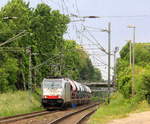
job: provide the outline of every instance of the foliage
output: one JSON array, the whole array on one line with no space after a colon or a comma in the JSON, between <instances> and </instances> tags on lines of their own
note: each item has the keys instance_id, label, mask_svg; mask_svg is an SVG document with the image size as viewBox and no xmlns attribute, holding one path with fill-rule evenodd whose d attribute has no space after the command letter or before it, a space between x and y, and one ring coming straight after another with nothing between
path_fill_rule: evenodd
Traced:
<instances>
[{"instance_id":1,"label":"foliage","mask_svg":"<svg viewBox=\"0 0 150 124\"><path fill-rule=\"evenodd\" d=\"M139 65L140 66L144 66L148 64L149 62L150 64L150 43L136 43L135 46L135 64ZM129 57L130 59L129 55L130 51L129 50L129 43L127 43L122 49L120 52L120 55L121 59L125 60L125 61L129 62Z\"/></svg>"},{"instance_id":2,"label":"foliage","mask_svg":"<svg viewBox=\"0 0 150 124\"><path fill-rule=\"evenodd\" d=\"M40 97L35 94L31 94L33 95L29 97L29 92L25 91L15 91L17 92L12 92L1 94L0 95L0 117L6 116L10 116L19 114L30 113L34 111L38 111L44 109L39 105L41 105L40 101Z\"/></svg>"},{"instance_id":3,"label":"foliage","mask_svg":"<svg viewBox=\"0 0 150 124\"><path fill-rule=\"evenodd\" d=\"M120 93L122 93L126 98L130 98L132 95L132 88L134 91L136 96L141 100L145 99L148 94L150 94L149 90L150 86L150 71L149 67L150 63L150 44L148 43L139 43L135 44L135 64L134 77L134 81L135 83L133 85L132 78L132 69L129 64L129 44L126 44L122 49L120 52L120 54L121 58L118 59L117 68L117 87Z\"/></svg>"},{"instance_id":4,"label":"foliage","mask_svg":"<svg viewBox=\"0 0 150 124\"><path fill-rule=\"evenodd\" d=\"M64 33L66 33L67 29L67 25L70 21L69 17L60 13L58 10L52 10L48 5L44 4L40 4L35 8L30 8L28 3L27 3L22 0L11 0L8 4L1 8L0 13L0 25L1 31L0 40L0 44L3 43L13 37L14 41L1 47L0 48L0 92L5 92L9 90L24 89L28 88L29 84L28 85L29 65L29 47L31 50L32 54L31 58L32 62L32 67L35 67L34 69L32 68L32 72L33 78L32 76L33 85L40 85L41 80L49 76L66 76L71 78L75 80L81 80L96 81L101 80L101 75L99 71L93 67L88 55L86 53L80 46L73 41L68 41L63 38ZM23 34L18 37L15 36L19 34ZM1 48L3 47L9 47L7 48ZM21 49L21 51L17 51Z\"/></svg>"},{"instance_id":5,"label":"foliage","mask_svg":"<svg viewBox=\"0 0 150 124\"><path fill-rule=\"evenodd\" d=\"M65 47L64 50L64 60L66 61L64 61L62 69L63 71L64 76L66 76L76 80L83 81L100 81L101 79L101 74L99 70L93 67L93 66L90 59L89 58L89 57L85 51L84 51L82 47L78 45L75 41L71 40L66 40L64 46Z\"/></svg>"},{"instance_id":6,"label":"foliage","mask_svg":"<svg viewBox=\"0 0 150 124\"><path fill-rule=\"evenodd\" d=\"M118 92L117 92L111 96L111 100L109 105L104 104L100 106L98 110L92 115L88 122L88 124L97 124L102 123L100 124L105 124L114 119L122 118L123 117L128 116L129 113L140 112L148 110L150 110L150 108L148 107L150 107L146 101L143 101L139 102L138 97L134 97L129 99L124 98L124 96Z\"/></svg>"},{"instance_id":7,"label":"foliage","mask_svg":"<svg viewBox=\"0 0 150 124\"><path fill-rule=\"evenodd\" d=\"M150 94L150 64L147 68L147 70L143 73L142 77L141 82L143 82L142 87L142 91L143 89L144 94L146 94L146 96L150 103L150 96L149 98Z\"/></svg>"}]
</instances>

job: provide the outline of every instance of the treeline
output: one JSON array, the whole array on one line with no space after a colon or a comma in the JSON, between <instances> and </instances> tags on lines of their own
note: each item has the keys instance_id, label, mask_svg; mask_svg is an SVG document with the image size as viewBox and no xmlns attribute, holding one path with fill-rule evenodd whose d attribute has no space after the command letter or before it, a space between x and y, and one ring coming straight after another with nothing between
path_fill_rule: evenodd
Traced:
<instances>
[{"instance_id":1,"label":"treeline","mask_svg":"<svg viewBox=\"0 0 150 124\"><path fill-rule=\"evenodd\" d=\"M128 42L122 49L120 52L120 58L118 59L117 68L117 87L120 93L121 92L124 96L126 98L128 98L135 97L137 100L150 99L150 62L150 43L136 43L135 46L135 64L134 79L134 83L132 83L132 65L130 68L130 50L129 52L130 45ZM132 90L133 88L133 93L135 94L132 94Z\"/></svg>"},{"instance_id":2,"label":"treeline","mask_svg":"<svg viewBox=\"0 0 150 124\"><path fill-rule=\"evenodd\" d=\"M78 45L75 41L71 40L65 40L63 37L67 30L67 25L70 21L69 17L60 13L58 10L52 10L48 5L44 4L40 4L35 8L30 8L28 3L26 3L22 0L11 0L8 4L1 8L0 13L0 74L0 92L5 92L9 90L26 89L29 87L29 74L31 71L33 85L40 85L41 80L46 77L53 76L59 76L68 77L75 80L93 81L97 81L101 80L101 74L98 69L94 68L87 54L80 45ZM7 42L7 44L2 44ZM32 64L30 67L30 63Z\"/></svg>"}]
</instances>

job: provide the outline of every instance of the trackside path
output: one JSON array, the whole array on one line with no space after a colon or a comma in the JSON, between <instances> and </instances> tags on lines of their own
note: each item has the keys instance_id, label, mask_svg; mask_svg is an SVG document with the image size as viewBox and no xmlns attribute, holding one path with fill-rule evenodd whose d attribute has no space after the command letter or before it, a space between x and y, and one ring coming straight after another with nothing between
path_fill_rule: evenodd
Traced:
<instances>
[{"instance_id":1,"label":"trackside path","mask_svg":"<svg viewBox=\"0 0 150 124\"><path fill-rule=\"evenodd\" d=\"M150 124L150 111L146 111L148 112L143 112L139 113L129 114L129 116L125 118L121 119L120 119L113 120L107 124Z\"/></svg>"}]
</instances>

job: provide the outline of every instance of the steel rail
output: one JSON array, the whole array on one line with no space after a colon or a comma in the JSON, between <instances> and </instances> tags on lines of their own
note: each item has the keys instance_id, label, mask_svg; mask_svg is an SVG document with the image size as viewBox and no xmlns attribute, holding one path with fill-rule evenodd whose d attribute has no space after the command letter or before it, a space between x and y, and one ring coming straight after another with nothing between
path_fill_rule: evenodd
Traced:
<instances>
[{"instance_id":1,"label":"steel rail","mask_svg":"<svg viewBox=\"0 0 150 124\"><path fill-rule=\"evenodd\" d=\"M87 118L93 114L97 109L94 110L88 113L79 120L76 124L80 124Z\"/></svg>"},{"instance_id":2,"label":"steel rail","mask_svg":"<svg viewBox=\"0 0 150 124\"><path fill-rule=\"evenodd\" d=\"M77 114L81 112L94 107L100 104L98 103L91 105L83 108L77 111L73 112L70 113L65 115L65 116L59 118L53 121L48 123L49 124L56 124L63 120L64 120L72 116L73 115Z\"/></svg>"},{"instance_id":3,"label":"steel rail","mask_svg":"<svg viewBox=\"0 0 150 124\"><path fill-rule=\"evenodd\" d=\"M51 114L57 112L58 110L53 111L49 111L44 110L42 111L41 111L30 113L17 115L13 116L5 117L0 118L0 124L4 124L12 122L16 122L17 121L26 119L31 118L38 116L46 115L47 114Z\"/></svg>"}]
</instances>

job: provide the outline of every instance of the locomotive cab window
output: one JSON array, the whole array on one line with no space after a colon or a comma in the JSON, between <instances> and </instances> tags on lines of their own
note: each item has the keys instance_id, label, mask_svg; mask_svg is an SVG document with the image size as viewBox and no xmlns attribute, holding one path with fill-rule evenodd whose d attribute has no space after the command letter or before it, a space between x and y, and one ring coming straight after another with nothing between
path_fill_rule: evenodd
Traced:
<instances>
[{"instance_id":1,"label":"locomotive cab window","mask_svg":"<svg viewBox=\"0 0 150 124\"><path fill-rule=\"evenodd\" d=\"M44 80L43 83L43 88L52 88L53 89L62 88L62 81L58 80L56 81L48 80Z\"/></svg>"}]
</instances>

